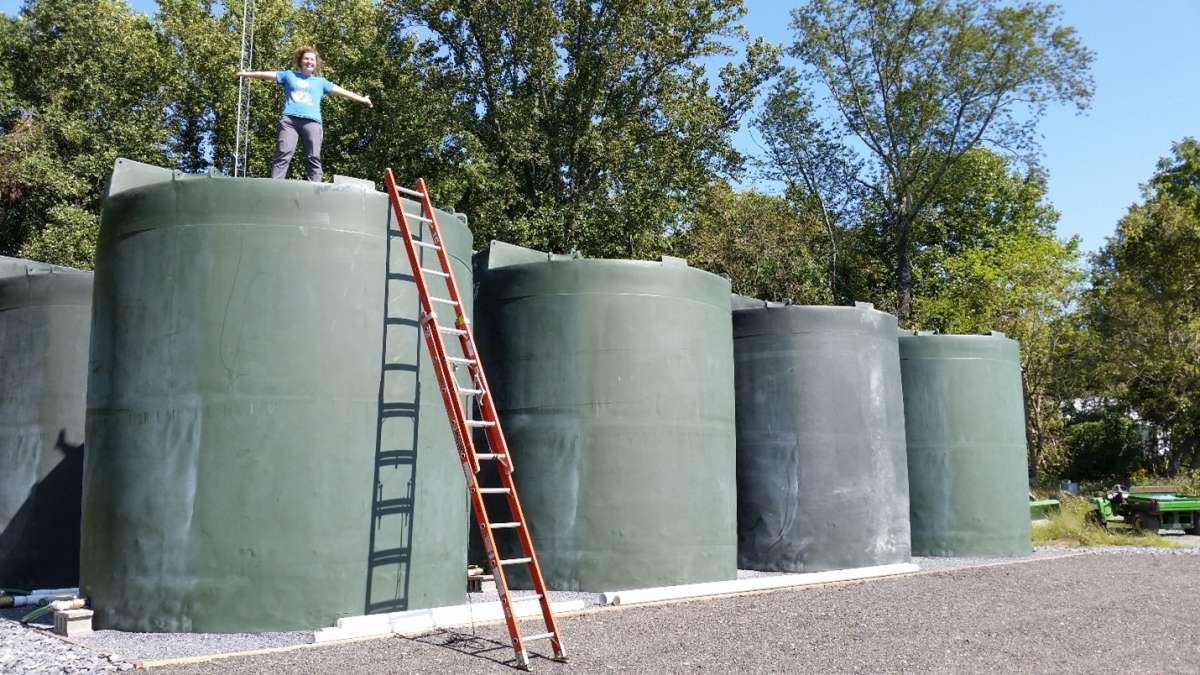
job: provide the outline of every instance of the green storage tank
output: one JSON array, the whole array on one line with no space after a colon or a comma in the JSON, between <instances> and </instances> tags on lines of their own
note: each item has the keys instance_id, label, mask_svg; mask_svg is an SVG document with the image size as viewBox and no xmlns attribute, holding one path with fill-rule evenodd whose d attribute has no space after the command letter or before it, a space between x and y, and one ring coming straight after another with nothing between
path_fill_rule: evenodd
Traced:
<instances>
[{"instance_id":1,"label":"green storage tank","mask_svg":"<svg viewBox=\"0 0 1200 675\"><path fill-rule=\"evenodd\" d=\"M118 159L106 196L98 242L84 480L81 591L92 599L96 628L162 632L260 632L324 627L347 615L458 604L464 600L468 517L465 488L437 385L416 321L418 304L403 246L386 234L392 225L387 197L362 186L188 175ZM438 214L459 283L469 288L470 233L459 218Z\"/></svg>"},{"instance_id":2,"label":"green storage tank","mask_svg":"<svg viewBox=\"0 0 1200 675\"><path fill-rule=\"evenodd\" d=\"M736 579L736 510L732 340L728 281L667 257L661 262L580 259L570 256L553 256L494 242L476 267L479 347L514 462L516 482L548 588L562 590L600 591ZM511 555L512 540L500 544Z\"/></svg>"},{"instance_id":3,"label":"green storage tank","mask_svg":"<svg viewBox=\"0 0 1200 675\"><path fill-rule=\"evenodd\" d=\"M736 388L738 531L739 568L804 573L910 562L908 475L896 318L862 302L853 307L796 306L735 299L733 317Z\"/></svg>"},{"instance_id":4,"label":"green storage tank","mask_svg":"<svg viewBox=\"0 0 1200 675\"><path fill-rule=\"evenodd\" d=\"M43 266L41 263L3 256L0 256L0 279L15 276L24 276L30 269Z\"/></svg>"},{"instance_id":5,"label":"green storage tank","mask_svg":"<svg viewBox=\"0 0 1200 675\"><path fill-rule=\"evenodd\" d=\"M75 587L79 578L80 505L92 286L92 273L8 258L0 258L0 586L31 589Z\"/></svg>"},{"instance_id":6,"label":"green storage tank","mask_svg":"<svg viewBox=\"0 0 1200 675\"><path fill-rule=\"evenodd\" d=\"M913 555L928 556L1016 557L1032 552L1029 511L1023 395L1018 343L995 332L984 335L901 334L899 338L908 455Z\"/></svg>"}]
</instances>

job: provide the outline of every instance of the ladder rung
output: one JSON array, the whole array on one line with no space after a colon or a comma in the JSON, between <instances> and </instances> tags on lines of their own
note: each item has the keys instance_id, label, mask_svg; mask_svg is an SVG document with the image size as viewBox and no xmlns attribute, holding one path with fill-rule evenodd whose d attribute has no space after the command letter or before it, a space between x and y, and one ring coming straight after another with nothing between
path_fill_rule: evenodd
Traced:
<instances>
[{"instance_id":1,"label":"ladder rung","mask_svg":"<svg viewBox=\"0 0 1200 675\"><path fill-rule=\"evenodd\" d=\"M407 219L411 219L416 220L420 222L427 223L433 222L428 218L421 216L410 214L406 212L404 217Z\"/></svg>"},{"instance_id":2,"label":"ladder rung","mask_svg":"<svg viewBox=\"0 0 1200 675\"><path fill-rule=\"evenodd\" d=\"M441 298L430 296L429 299L432 302L440 303L455 306L458 304L456 301L449 299Z\"/></svg>"},{"instance_id":3,"label":"ladder rung","mask_svg":"<svg viewBox=\"0 0 1200 675\"><path fill-rule=\"evenodd\" d=\"M527 637L523 637L523 642L530 642L540 640L547 639L555 637L555 633L551 632L542 634L532 635Z\"/></svg>"},{"instance_id":4,"label":"ladder rung","mask_svg":"<svg viewBox=\"0 0 1200 675\"><path fill-rule=\"evenodd\" d=\"M467 335L467 331L462 329L458 329L446 327L439 327L439 331L444 333L448 333L458 335Z\"/></svg>"},{"instance_id":5,"label":"ladder rung","mask_svg":"<svg viewBox=\"0 0 1200 675\"><path fill-rule=\"evenodd\" d=\"M461 395L482 395L485 391L481 389L475 389L461 388L458 390Z\"/></svg>"},{"instance_id":6,"label":"ladder rung","mask_svg":"<svg viewBox=\"0 0 1200 675\"><path fill-rule=\"evenodd\" d=\"M424 193L411 189L400 186L396 186L397 191L412 196L421 197L425 197Z\"/></svg>"},{"instance_id":7,"label":"ladder rung","mask_svg":"<svg viewBox=\"0 0 1200 675\"><path fill-rule=\"evenodd\" d=\"M447 356L446 360L452 363L462 365L475 365L475 359L466 358L462 357L457 357Z\"/></svg>"},{"instance_id":8,"label":"ladder rung","mask_svg":"<svg viewBox=\"0 0 1200 675\"><path fill-rule=\"evenodd\" d=\"M499 561L499 564L502 565L524 564L531 562L533 558L527 557L522 558L508 559L503 559Z\"/></svg>"},{"instance_id":9,"label":"ladder rung","mask_svg":"<svg viewBox=\"0 0 1200 675\"><path fill-rule=\"evenodd\" d=\"M483 460L491 460L503 457L504 455L500 453L476 453L476 458Z\"/></svg>"},{"instance_id":10,"label":"ladder rung","mask_svg":"<svg viewBox=\"0 0 1200 675\"><path fill-rule=\"evenodd\" d=\"M415 239L413 239L412 242L416 246L428 248L436 250L440 250L441 247L435 244L430 243Z\"/></svg>"},{"instance_id":11,"label":"ladder rung","mask_svg":"<svg viewBox=\"0 0 1200 675\"><path fill-rule=\"evenodd\" d=\"M481 494L506 494L510 492L510 488L478 488L478 492Z\"/></svg>"},{"instance_id":12,"label":"ladder rung","mask_svg":"<svg viewBox=\"0 0 1200 675\"><path fill-rule=\"evenodd\" d=\"M422 267L420 268L422 272L444 278L449 278L450 274L449 273Z\"/></svg>"},{"instance_id":13,"label":"ladder rung","mask_svg":"<svg viewBox=\"0 0 1200 675\"><path fill-rule=\"evenodd\" d=\"M521 526L521 522L513 521L515 522L493 523L490 524L491 529L513 529L517 528Z\"/></svg>"},{"instance_id":14,"label":"ladder rung","mask_svg":"<svg viewBox=\"0 0 1200 675\"><path fill-rule=\"evenodd\" d=\"M488 427L495 426L495 421L473 420L466 420L466 426L475 428Z\"/></svg>"}]
</instances>

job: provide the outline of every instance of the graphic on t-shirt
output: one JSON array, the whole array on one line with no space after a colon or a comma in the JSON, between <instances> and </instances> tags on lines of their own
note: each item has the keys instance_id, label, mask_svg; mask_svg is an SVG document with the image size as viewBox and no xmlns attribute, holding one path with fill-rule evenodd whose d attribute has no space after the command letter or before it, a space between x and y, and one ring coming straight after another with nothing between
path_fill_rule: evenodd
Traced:
<instances>
[{"instance_id":1,"label":"graphic on t-shirt","mask_svg":"<svg viewBox=\"0 0 1200 675\"><path fill-rule=\"evenodd\" d=\"M297 78L293 84L294 88L291 93L291 100L299 104L306 105L313 105L313 100L308 90L309 86L309 82Z\"/></svg>"}]
</instances>

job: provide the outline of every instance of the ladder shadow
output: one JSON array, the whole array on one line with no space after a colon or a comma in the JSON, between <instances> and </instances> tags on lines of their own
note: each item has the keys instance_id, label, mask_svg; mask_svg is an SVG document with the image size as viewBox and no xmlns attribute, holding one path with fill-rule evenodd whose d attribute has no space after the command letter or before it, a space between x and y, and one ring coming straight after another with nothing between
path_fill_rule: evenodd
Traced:
<instances>
[{"instance_id":1,"label":"ladder shadow","mask_svg":"<svg viewBox=\"0 0 1200 675\"><path fill-rule=\"evenodd\" d=\"M376 441L364 605L365 614L408 610L409 606L418 460L421 383L420 363L424 340L396 340L398 331L419 334L419 321L402 315L418 316L419 302L413 293L413 303L393 303L399 284L413 285L413 278L407 269L398 272L393 266L393 238L399 236L390 207L387 218L388 232L385 256L380 382L378 391Z\"/></svg>"},{"instance_id":2,"label":"ladder shadow","mask_svg":"<svg viewBox=\"0 0 1200 675\"><path fill-rule=\"evenodd\" d=\"M469 656L518 670L511 643L448 629L441 629L418 636L401 636L405 639L418 643L454 651ZM539 661L549 664L555 664L554 660L532 651L527 651L531 663Z\"/></svg>"}]
</instances>

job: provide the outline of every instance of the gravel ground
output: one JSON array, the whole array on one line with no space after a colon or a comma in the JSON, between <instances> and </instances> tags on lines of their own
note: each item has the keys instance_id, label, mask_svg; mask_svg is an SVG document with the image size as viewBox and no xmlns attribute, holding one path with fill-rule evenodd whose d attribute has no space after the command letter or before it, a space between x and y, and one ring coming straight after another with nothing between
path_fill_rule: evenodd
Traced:
<instances>
[{"instance_id":1,"label":"gravel ground","mask_svg":"<svg viewBox=\"0 0 1200 675\"><path fill-rule=\"evenodd\" d=\"M0 620L0 673L22 674L27 673L77 673L81 674L108 673L132 669L134 666L119 655L111 656L77 646L28 628L9 620Z\"/></svg>"},{"instance_id":2,"label":"gravel ground","mask_svg":"<svg viewBox=\"0 0 1200 675\"><path fill-rule=\"evenodd\" d=\"M600 611L560 619L573 664L566 667L538 658L533 670L549 674L611 673L794 673L1102 673L1116 670L1167 673L1200 673L1200 637L1195 620L1200 614L1200 581L1195 554L1157 554L1085 555L1022 564L985 566L816 589ZM205 663L154 668L153 675L347 673L512 673L504 627L491 626L469 631L441 631L417 638L391 638Z\"/></svg>"},{"instance_id":3,"label":"gravel ground","mask_svg":"<svg viewBox=\"0 0 1200 675\"><path fill-rule=\"evenodd\" d=\"M1090 551L1100 554L1014 565L994 565L996 559L914 558L922 570L943 572L836 587L597 612L561 619L573 663L570 672L690 672L694 670L753 672L1100 672L1115 663L1160 672L1200 673L1200 634L1194 617L1200 616L1200 549L1107 548ZM214 672L257 673L513 672L504 664L511 656L502 625L433 633L419 638L391 638L152 669L156 675ZM0 611L0 673L99 673L130 666L129 661L143 661L302 644L311 640L311 632L248 635L152 635L102 631L76 640L87 645L75 646L12 622L14 610ZM1067 549L1041 548L1026 560L1062 555ZM554 599L584 599L594 606L595 594L555 594ZM561 666L547 662L534 664L546 673ZM1127 608L1120 617L1105 619L1117 607ZM486 594L471 594L474 601L486 601ZM543 641L533 651L541 653L549 648Z\"/></svg>"}]
</instances>

